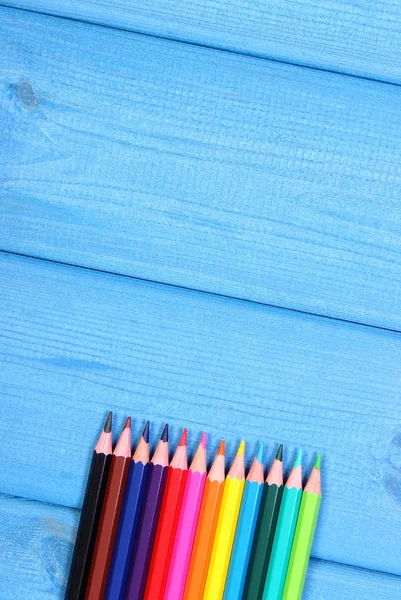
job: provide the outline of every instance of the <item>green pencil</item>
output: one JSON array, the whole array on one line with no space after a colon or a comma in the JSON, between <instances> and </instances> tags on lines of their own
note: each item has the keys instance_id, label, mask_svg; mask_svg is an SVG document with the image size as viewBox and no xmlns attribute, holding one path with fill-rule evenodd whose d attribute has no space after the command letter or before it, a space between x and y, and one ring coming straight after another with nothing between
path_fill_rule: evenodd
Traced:
<instances>
[{"instance_id":1,"label":"green pencil","mask_svg":"<svg viewBox=\"0 0 401 600\"><path fill-rule=\"evenodd\" d=\"M297 457L292 470L284 488L273 544L263 596L263 600L281 600L291 551L302 494L302 451L300 451Z\"/></svg>"},{"instance_id":2,"label":"green pencil","mask_svg":"<svg viewBox=\"0 0 401 600\"><path fill-rule=\"evenodd\" d=\"M274 536L283 490L282 463L282 454L283 448L281 444L276 456L265 483L251 553L242 600L262 600L263 592Z\"/></svg>"},{"instance_id":3,"label":"green pencil","mask_svg":"<svg viewBox=\"0 0 401 600\"><path fill-rule=\"evenodd\" d=\"M282 600L301 600L312 545L321 501L321 478L320 474L321 462L321 454L318 454L313 470L303 492L299 514L286 578Z\"/></svg>"}]
</instances>

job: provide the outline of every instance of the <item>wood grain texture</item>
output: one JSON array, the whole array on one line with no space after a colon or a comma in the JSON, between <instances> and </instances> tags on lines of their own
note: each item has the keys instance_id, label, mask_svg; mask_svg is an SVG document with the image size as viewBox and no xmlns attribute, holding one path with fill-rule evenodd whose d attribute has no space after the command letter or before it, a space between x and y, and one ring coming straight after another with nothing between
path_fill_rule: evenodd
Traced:
<instances>
[{"instance_id":1,"label":"wood grain texture","mask_svg":"<svg viewBox=\"0 0 401 600\"><path fill-rule=\"evenodd\" d=\"M267 3L263 0L234 0L230 2L222 0L138 0L134 4L128 0L117 0L111 4L105 0L60 0L56 3L51 0L4 0L3 4L72 18L238 52L257 55L297 64L301 64L383 80L401 83L401 6L398 0L379 0L375 2L361 2L357 0L348 0L344 2L311 0L305 1L271 0Z\"/></svg>"},{"instance_id":2,"label":"wood grain texture","mask_svg":"<svg viewBox=\"0 0 401 600\"><path fill-rule=\"evenodd\" d=\"M0 563L0 593L2 600L20 599L25 600L48 600L63 599L67 582L69 566L72 554L72 550L78 524L79 511L0 494L0 540L2 551L2 559Z\"/></svg>"},{"instance_id":3,"label":"wood grain texture","mask_svg":"<svg viewBox=\"0 0 401 600\"><path fill-rule=\"evenodd\" d=\"M391 332L298 313L60 265L1 254L0 275L3 290L0 299L1 358L0 449L0 491L70 506L80 506L91 452L108 409L116 410L116 435L128 413L133 415L137 440L147 417L152 421L152 441L157 438L166 419L170 423L172 446L177 443L183 424L189 427L191 453L203 429L209 431L209 459L213 455L222 436L228 440L228 460L232 459L241 437L248 439L247 456L248 467L259 442L267 444L266 462L271 462L279 442L284 442L287 471L299 446L305 451L305 474L310 469L317 449L324 452L323 488L324 498L313 552L316 557L400 574L401 550L398 537L393 534L401 528L401 484L400 463L401 375L396 367L401 361L401 335Z\"/></svg>"},{"instance_id":4,"label":"wood grain texture","mask_svg":"<svg viewBox=\"0 0 401 600\"><path fill-rule=\"evenodd\" d=\"M2 600L20 599L27 600L60 600L64 598L65 588L79 514L76 510L4 495L0 495L0 540L4 558L0 563L0 587ZM361 600L393 600L401 595L401 578L393 575L388 575L334 564L312 559L309 570L303 600L347 600L352 597Z\"/></svg>"},{"instance_id":5,"label":"wood grain texture","mask_svg":"<svg viewBox=\"0 0 401 600\"><path fill-rule=\"evenodd\" d=\"M117 31L15 10L1 9L0 30L3 51L0 56L1 188L0 245L2 249L305 311L399 330L401 325L400 197L401 191L401 139L399 135L401 88Z\"/></svg>"}]
</instances>

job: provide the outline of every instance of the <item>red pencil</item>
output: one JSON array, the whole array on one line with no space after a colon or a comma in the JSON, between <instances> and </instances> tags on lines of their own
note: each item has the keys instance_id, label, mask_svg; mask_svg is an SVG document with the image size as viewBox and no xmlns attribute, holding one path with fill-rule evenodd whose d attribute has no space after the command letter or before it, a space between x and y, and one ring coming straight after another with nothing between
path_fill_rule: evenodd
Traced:
<instances>
[{"instance_id":1,"label":"red pencil","mask_svg":"<svg viewBox=\"0 0 401 600\"><path fill-rule=\"evenodd\" d=\"M86 594L86 600L103 600L106 589L108 574L112 556L113 547L117 531L118 525L131 458L131 418L129 417L115 449L113 453L109 477L100 520Z\"/></svg>"},{"instance_id":2,"label":"red pencil","mask_svg":"<svg viewBox=\"0 0 401 600\"><path fill-rule=\"evenodd\" d=\"M169 468L164 495L149 571L145 593L144 600L163 600L177 525L181 507L188 470L187 459L187 430L184 429L178 446Z\"/></svg>"}]
</instances>

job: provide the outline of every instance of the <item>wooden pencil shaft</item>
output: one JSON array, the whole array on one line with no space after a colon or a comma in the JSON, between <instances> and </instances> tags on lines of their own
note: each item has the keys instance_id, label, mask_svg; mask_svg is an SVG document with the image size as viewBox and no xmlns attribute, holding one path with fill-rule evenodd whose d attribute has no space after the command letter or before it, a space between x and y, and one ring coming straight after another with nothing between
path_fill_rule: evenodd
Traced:
<instances>
[{"instance_id":1,"label":"wooden pencil shaft","mask_svg":"<svg viewBox=\"0 0 401 600\"><path fill-rule=\"evenodd\" d=\"M270 556L280 505L283 490L283 486L271 485L265 482L261 503L251 554L249 565L244 588L243 600L262 600L264 587Z\"/></svg>"},{"instance_id":2,"label":"wooden pencil shaft","mask_svg":"<svg viewBox=\"0 0 401 600\"><path fill-rule=\"evenodd\" d=\"M245 481L235 478L231 479L228 475L226 479L224 491L218 523L204 593L204 600L221 600L223 597L226 579L235 532Z\"/></svg>"},{"instance_id":3,"label":"wooden pencil shaft","mask_svg":"<svg viewBox=\"0 0 401 600\"><path fill-rule=\"evenodd\" d=\"M296 529L287 572L282 600L301 600L308 566L319 511L321 502L321 495L316 495L313 493L308 493L304 491L302 497Z\"/></svg>"},{"instance_id":4,"label":"wooden pencil shaft","mask_svg":"<svg viewBox=\"0 0 401 600\"><path fill-rule=\"evenodd\" d=\"M112 455L94 452L92 457L90 471L88 477L86 491L80 518L67 587L65 597L66 600L83 600L85 595L96 538L111 463Z\"/></svg>"},{"instance_id":5,"label":"wooden pencil shaft","mask_svg":"<svg viewBox=\"0 0 401 600\"><path fill-rule=\"evenodd\" d=\"M130 563L135 541L135 538L139 520L149 468L149 463L135 462L131 461L121 514L115 542L113 554L108 579L105 600L123 600L125 593L125 587L127 582Z\"/></svg>"},{"instance_id":6,"label":"wooden pencil shaft","mask_svg":"<svg viewBox=\"0 0 401 600\"><path fill-rule=\"evenodd\" d=\"M119 518L123 502L124 492L131 460L130 457L118 456L113 454L109 477L95 546L86 595L86 600L103 600L105 594L107 581L114 543L117 531Z\"/></svg>"},{"instance_id":7,"label":"wooden pencil shaft","mask_svg":"<svg viewBox=\"0 0 401 600\"><path fill-rule=\"evenodd\" d=\"M195 537L193 550L190 562L184 596L184 600L202 600L213 546L224 489L225 482L213 481L207 479L196 533Z\"/></svg>"},{"instance_id":8,"label":"wooden pencil shaft","mask_svg":"<svg viewBox=\"0 0 401 600\"><path fill-rule=\"evenodd\" d=\"M281 600L285 582L288 566L299 510L302 494L302 488L298 489L294 487L289 489L285 487L283 492L283 496L276 528L270 560L263 595L263 600Z\"/></svg>"},{"instance_id":9,"label":"wooden pencil shaft","mask_svg":"<svg viewBox=\"0 0 401 600\"><path fill-rule=\"evenodd\" d=\"M186 470L169 467L164 494L149 570L145 593L144 600L163 600L174 542L183 497L188 471Z\"/></svg>"},{"instance_id":10,"label":"wooden pencil shaft","mask_svg":"<svg viewBox=\"0 0 401 600\"><path fill-rule=\"evenodd\" d=\"M168 472L168 466L150 463L148 477L145 493L145 499L142 507L139 525L127 583L126 594L126 600L140 600L143 598L154 541Z\"/></svg>"},{"instance_id":11,"label":"wooden pencil shaft","mask_svg":"<svg viewBox=\"0 0 401 600\"><path fill-rule=\"evenodd\" d=\"M252 545L264 487L265 484L254 481L246 481L233 547L230 559L230 563L224 593L224 600L241 600L243 592L247 570L249 562Z\"/></svg>"}]
</instances>

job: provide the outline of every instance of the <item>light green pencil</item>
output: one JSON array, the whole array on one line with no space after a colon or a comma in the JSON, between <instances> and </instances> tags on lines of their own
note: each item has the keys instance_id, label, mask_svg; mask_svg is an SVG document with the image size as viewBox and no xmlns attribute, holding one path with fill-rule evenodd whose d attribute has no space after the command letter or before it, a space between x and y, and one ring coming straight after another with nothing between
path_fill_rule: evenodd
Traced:
<instances>
[{"instance_id":1,"label":"light green pencil","mask_svg":"<svg viewBox=\"0 0 401 600\"><path fill-rule=\"evenodd\" d=\"M293 541L302 494L302 451L300 451L297 457L284 489L270 560L262 600L281 600Z\"/></svg>"},{"instance_id":2,"label":"light green pencil","mask_svg":"<svg viewBox=\"0 0 401 600\"><path fill-rule=\"evenodd\" d=\"M282 600L301 600L316 526L318 516L321 502L321 477L320 473L321 463L321 454L318 454L314 467L302 495L301 505L297 522L284 589Z\"/></svg>"}]
</instances>

